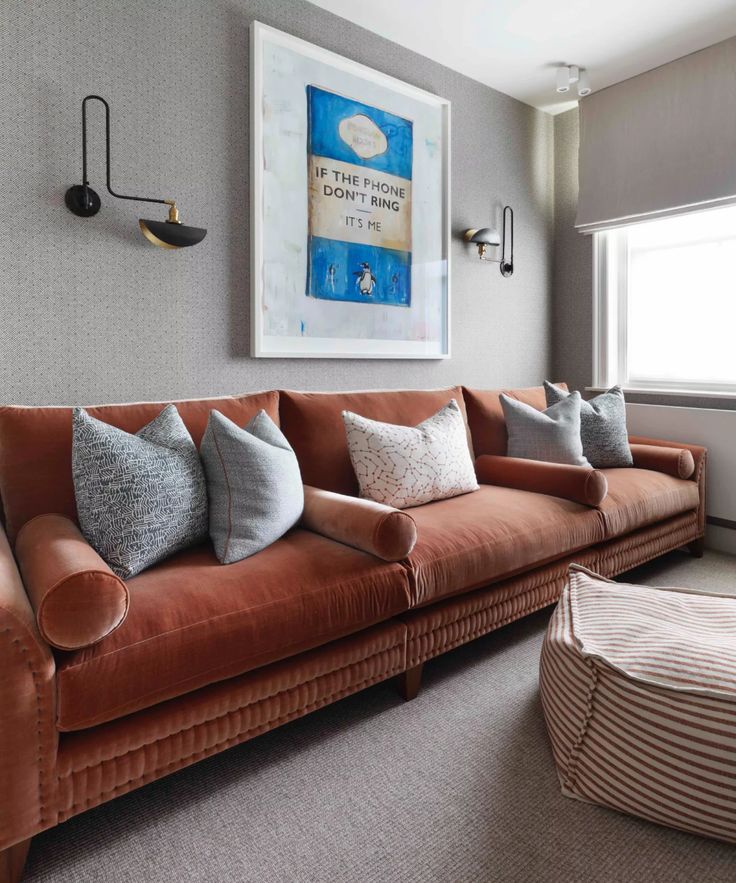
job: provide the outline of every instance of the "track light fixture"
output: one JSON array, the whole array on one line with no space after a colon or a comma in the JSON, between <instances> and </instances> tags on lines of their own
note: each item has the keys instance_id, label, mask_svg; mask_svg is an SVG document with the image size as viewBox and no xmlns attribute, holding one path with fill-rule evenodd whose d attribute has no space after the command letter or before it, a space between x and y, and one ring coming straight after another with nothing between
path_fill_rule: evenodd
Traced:
<instances>
[{"instance_id":1,"label":"track light fixture","mask_svg":"<svg viewBox=\"0 0 736 883\"><path fill-rule=\"evenodd\" d=\"M577 85L577 89L579 97L584 97L590 94L592 90L589 81L587 71L581 69Z\"/></svg>"},{"instance_id":2,"label":"track light fixture","mask_svg":"<svg viewBox=\"0 0 736 883\"><path fill-rule=\"evenodd\" d=\"M110 132L110 107L106 100L96 95L88 95L82 101L82 137L83 183L69 188L65 196L66 207L78 217L91 217L99 212L101 205L100 196L88 185L87 170L86 103L91 100L98 100L104 105L106 117L106 188L113 197L121 199L163 204L169 206L168 218L164 221L145 219L139 219L139 225L142 233L152 244L168 249L177 249L197 244L205 238L207 229L186 226L181 223L176 203L173 199L160 199L123 195L115 192L111 185Z\"/></svg>"},{"instance_id":3,"label":"track light fixture","mask_svg":"<svg viewBox=\"0 0 736 883\"><path fill-rule=\"evenodd\" d=\"M556 92L563 94L569 92L570 88L570 72L569 67L565 66L557 67L556 78Z\"/></svg>"},{"instance_id":4,"label":"track light fixture","mask_svg":"<svg viewBox=\"0 0 736 883\"><path fill-rule=\"evenodd\" d=\"M586 70L575 65L557 67L556 75L556 91L561 94L568 93L574 85L577 87L577 93L579 97L584 97L592 92Z\"/></svg>"}]
</instances>

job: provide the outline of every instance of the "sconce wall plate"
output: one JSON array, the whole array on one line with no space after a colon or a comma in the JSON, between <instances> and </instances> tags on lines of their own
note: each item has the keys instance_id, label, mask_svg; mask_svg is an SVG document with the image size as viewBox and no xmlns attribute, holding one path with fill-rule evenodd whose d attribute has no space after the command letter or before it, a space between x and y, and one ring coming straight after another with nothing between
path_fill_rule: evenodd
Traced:
<instances>
[{"instance_id":1,"label":"sconce wall plate","mask_svg":"<svg viewBox=\"0 0 736 883\"><path fill-rule=\"evenodd\" d=\"M101 207L101 200L97 193L89 187L85 185L74 185L67 190L65 196L65 203L68 209L77 216L84 217L91 217L98 213Z\"/></svg>"},{"instance_id":2,"label":"sconce wall plate","mask_svg":"<svg viewBox=\"0 0 736 883\"><path fill-rule=\"evenodd\" d=\"M197 244L205 238L207 230L183 225L179 219L178 210L174 199L158 199L124 195L115 192L111 185L110 134L110 107L106 100L96 95L88 95L82 101L82 135L83 183L69 188L65 195L65 203L68 209L77 216L87 218L96 215L101 207L100 196L89 186L87 170L86 105L89 100L98 100L104 105L106 117L106 188L114 198L136 201L156 203L169 206L168 220L162 221L139 219L139 225L142 233L151 243L167 249L176 249Z\"/></svg>"}]
</instances>

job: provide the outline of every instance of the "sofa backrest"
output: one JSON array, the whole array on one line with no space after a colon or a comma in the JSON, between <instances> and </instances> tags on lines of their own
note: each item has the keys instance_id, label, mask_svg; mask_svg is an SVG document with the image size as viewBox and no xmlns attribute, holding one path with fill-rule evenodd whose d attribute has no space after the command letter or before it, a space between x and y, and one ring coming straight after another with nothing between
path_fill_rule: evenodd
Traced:
<instances>
[{"instance_id":1,"label":"sofa backrest","mask_svg":"<svg viewBox=\"0 0 736 883\"><path fill-rule=\"evenodd\" d=\"M6 531L12 543L24 523L37 515L49 513L60 513L76 521L76 510L71 463L72 433L72 407L32 407L0 406L0 491ZM278 423L279 419L277 390L257 394L175 402L181 416L196 444L200 443L211 409L217 409L242 427L262 408ZM86 408L90 415L131 433L135 432L156 417L167 403L163 402L97 406Z\"/></svg>"},{"instance_id":2,"label":"sofa backrest","mask_svg":"<svg viewBox=\"0 0 736 883\"><path fill-rule=\"evenodd\" d=\"M485 454L489 454L505 456L507 452L508 436L500 398L502 393L540 410L546 409L546 398L543 386L534 387L515 389L480 390L463 387L463 391L469 428L471 433L474 452L476 457ZM563 390L568 388L565 383L557 383Z\"/></svg>"},{"instance_id":3,"label":"sofa backrest","mask_svg":"<svg viewBox=\"0 0 736 883\"><path fill-rule=\"evenodd\" d=\"M432 390L408 390L330 393L281 391L279 403L282 430L297 454L304 483L330 491L353 495L358 494L358 485L352 466L348 450L345 430L341 414L343 410L352 411L370 419L407 426L414 426L433 414L454 398L465 414L462 386L448 388Z\"/></svg>"}]
</instances>

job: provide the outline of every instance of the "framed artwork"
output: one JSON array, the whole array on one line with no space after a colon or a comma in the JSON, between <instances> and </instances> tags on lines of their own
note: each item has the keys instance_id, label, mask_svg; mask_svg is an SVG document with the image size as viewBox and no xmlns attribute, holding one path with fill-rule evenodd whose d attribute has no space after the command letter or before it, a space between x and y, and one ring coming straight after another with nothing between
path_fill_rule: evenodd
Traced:
<instances>
[{"instance_id":1,"label":"framed artwork","mask_svg":"<svg viewBox=\"0 0 736 883\"><path fill-rule=\"evenodd\" d=\"M256 21L251 27L251 163L252 355L259 357L377 358L448 358L450 352L449 228L450 102Z\"/></svg>"}]
</instances>

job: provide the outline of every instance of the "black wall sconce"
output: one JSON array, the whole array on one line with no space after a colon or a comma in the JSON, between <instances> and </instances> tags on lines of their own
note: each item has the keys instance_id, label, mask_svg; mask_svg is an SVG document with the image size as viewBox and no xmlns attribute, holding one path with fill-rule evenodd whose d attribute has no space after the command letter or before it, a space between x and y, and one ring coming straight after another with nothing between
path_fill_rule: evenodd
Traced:
<instances>
[{"instance_id":1,"label":"black wall sconce","mask_svg":"<svg viewBox=\"0 0 736 883\"><path fill-rule=\"evenodd\" d=\"M511 276L514 272L513 253L514 231L514 214L512 208L507 205L503 211L503 226L501 234L491 228L469 229L465 231L464 237L466 241L477 245L480 260L499 263L500 272L505 277ZM501 246L501 256L499 259L487 257L488 248Z\"/></svg>"},{"instance_id":2,"label":"black wall sconce","mask_svg":"<svg viewBox=\"0 0 736 883\"><path fill-rule=\"evenodd\" d=\"M101 205L100 196L89 186L87 171L86 105L89 100L98 100L104 105L106 117L106 186L109 193L115 198L128 200L163 204L169 206L168 220L162 221L139 219L139 226L144 236L153 244L166 249L177 249L198 244L206 237L207 229L187 226L181 223L176 203L173 199L158 199L124 195L115 192L111 187L110 107L106 100L96 95L88 95L82 101L82 137L83 183L69 188L65 195L65 202L68 209L79 217L91 217L99 212Z\"/></svg>"}]
</instances>

